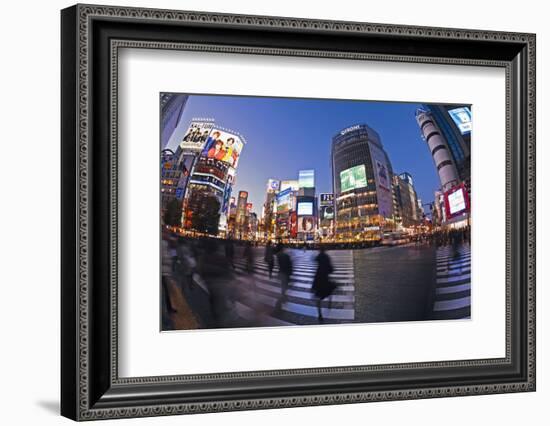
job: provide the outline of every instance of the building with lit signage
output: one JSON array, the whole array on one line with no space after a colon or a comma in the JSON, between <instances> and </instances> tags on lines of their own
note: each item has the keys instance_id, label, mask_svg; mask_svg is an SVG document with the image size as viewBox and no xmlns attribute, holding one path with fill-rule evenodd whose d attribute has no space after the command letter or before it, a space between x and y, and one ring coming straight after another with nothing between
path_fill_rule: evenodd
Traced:
<instances>
[{"instance_id":1,"label":"building with lit signage","mask_svg":"<svg viewBox=\"0 0 550 426\"><path fill-rule=\"evenodd\" d=\"M399 215L401 220L402 226L407 228L420 224L423 217L421 209L413 181L412 177L409 173L405 172L394 176L394 188L399 209Z\"/></svg>"},{"instance_id":2,"label":"building with lit signage","mask_svg":"<svg viewBox=\"0 0 550 426\"><path fill-rule=\"evenodd\" d=\"M470 183L470 155L472 120L470 106L444 105L427 104L422 108L429 113L447 144L448 149L457 170L460 180L465 183L468 188Z\"/></svg>"},{"instance_id":3,"label":"building with lit signage","mask_svg":"<svg viewBox=\"0 0 550 426\"><path fill-rule=\"evenodd\" d=\"M377 132L365 124L359 124L342 130L332 138L331 158L335 213L335 239L340 240L370 240L379 239L381 231L395 228L395 198L393 192L393 171L390 161Z\"/></svg>"},{"instance_id":4,"label":"building with lit signage","mask_svg":"<svg viewBox=\"0 0 550 426\"><path fill-rule=\"evenodd\" d=\"M245 142L243 137L237 133L218 126L213 119L203 118L192 120L174 155L182 160L188 176L181 191L183 200L182 206L183 226L186 230L216 235L220 234L225 235L231 225L231 214L230 209L232 190L236 175L239 158Z\"/></svg>"},{"instance_id":5,"label":"building with lit signage","mask_svg":"<svg viewBox=\"0 0 550 426\"><path fill-rule=\"evenodd\" d=\"M416 117L422 135L432 156L440 181L443 206L437 206L442 209L438 214L438 218L443 226L461 227L468 224L470 207L469 203L470 195L470 151L472 124L470 106L444 105L425 105L417 110Z\"/></svg>"}]
</instances>

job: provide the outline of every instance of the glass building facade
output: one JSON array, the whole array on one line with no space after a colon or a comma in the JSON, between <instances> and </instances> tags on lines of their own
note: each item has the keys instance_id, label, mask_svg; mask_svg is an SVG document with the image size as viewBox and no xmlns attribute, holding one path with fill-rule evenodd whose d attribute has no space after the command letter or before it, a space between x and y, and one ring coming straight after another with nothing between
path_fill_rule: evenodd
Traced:
<instances>
[{"instance_id":1,"label":"glass building facade","mask_svg":"<svg viewBox=\"0 0 550 426\"><path fill-rule=\"evenodd\" d=\"M335 239L345 241L378 239L382 230L394 226L394 196L392 188L393 171L388 157L383 147L379 136L376 131L365 124L359 124L342 130L333 137L331 154L335 215Z\"/></svg>"}]
</instances>

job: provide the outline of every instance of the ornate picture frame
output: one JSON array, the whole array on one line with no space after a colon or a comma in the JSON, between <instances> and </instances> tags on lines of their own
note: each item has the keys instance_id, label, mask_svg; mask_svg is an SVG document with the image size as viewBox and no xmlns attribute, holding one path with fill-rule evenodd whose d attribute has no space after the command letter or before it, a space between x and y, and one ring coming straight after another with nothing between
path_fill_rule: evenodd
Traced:
<instances>
[{"instance_id":1,"label":"ornate picture frame","mask_svg":"<svg viewBox=\"0 0 550 426\"><path fill-rule=\"evenodd\" d=\"M75 420L85 420L241 410L530 391L535 391L535 34L268 17L89 5L77 5L61 11L62 91L61 151L62 161L62 266L61 303L62 337L61 414ZM501 358L260 371L122 378L118 375L118 234L117 209L120 191L117 165L118 51L126 47L141 49L187 50L197 51L414 63L489 66L506 70L506 343L506 356Z\"/></svg>"}]
</instances>

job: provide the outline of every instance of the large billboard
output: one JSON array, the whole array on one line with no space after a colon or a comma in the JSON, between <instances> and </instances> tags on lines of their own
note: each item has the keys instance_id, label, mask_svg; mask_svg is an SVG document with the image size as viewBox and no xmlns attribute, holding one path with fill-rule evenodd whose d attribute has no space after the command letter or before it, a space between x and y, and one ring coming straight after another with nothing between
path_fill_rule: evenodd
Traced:
<instances>
[{"instance_id":1,"label":"large billboard","mask_svg":"<svg viewBox=\"0 0 550 426\"><path fill-rule=\"evenodd\" d=\"M341 192L345 192L351 190L359 188L366 187L367 185L366 173L364 164L355 166L340 172Z\"/></svg>"},{"instance_id":2,"label":"large billboard","mask_svg":"<svg viewBox=\"0 0 550 426\"><path fill-rule=\"evenodd\" d=\"M387 158L384 151L377 145L369 142L371 158L376 186L377 198L379 214L380 215L386 218L392 217L393 213L393 201L391 185L391 178L387 162Z\"/></svg>"},{"instance_id":3,"label":"large billboard","mask_svg":"<svg viewBox=\"0 0 550 426\"><path fill-rule=\"evenodd\" d=\"M180 148L185 151L189 151L200 152L203 148L209 136L210 132L214 125L214 122L192 121L180 144Z\"/></svg>"},{"instance_id":4,"label":"large billboard","mask_svg":"<svg viewBox=\"0 0 550 426\"><path fill-rule=\"evenodd\" d=\"M467 192L463 184L448 190L450 191L445 192L444 197L446 216L449 219L465 213L469 210L469 200Z\"/></svg>"},{"instance_id":5,"label":"large billboard","mask_svg":"<svg viewBox=\"0 0 550 426\"><path fill-rule=\"evenodd\" d=\"M316 231L315 230L315 218L312 216L303 216L297 218L298 226L298 232L304 233L308 233Z\"/></svg>"},{"instance_id":6,"label":"large billboard","mask_svg":"<svg viewBox=\"0 0 550 426\"><path fill-rule=\"evenodd\" d=\"M471 133L472 127L472 116L471 111L469 107L460 107L454 109L448 110L448 112L454 122L460 131L462 135Z\"/></svg>"},{"instance_id":7,"label":"large billboard","mask_svg":"<svg viewBox=\"0 0 550 426\"><path fill-rule=\"evenodd\" d=\"M279 192L276 197L277 211L277 213L284 213L289 211L292 207L292 201L291 196L292 192L291 188L288 188L283 191Z\"/></svg>"},{"instance_id":8,"label":"large billboard","mask_svg":"<svg viewBox=\"0 0 550 426\"><path fill-rule=\"evenodd\" d=\"M300 170L299 173L299 188L314 188L314 170Z\"/></svg>"},{"instance_id":9,"label":"large billboard","mask_svg":"<svg viewBox=\"0 0 550 426\"><path fill-rule=\"evenodd\" d=\"M313 214L313 201L298 201L297 208L297 212L298 216L312 216Z\"/></svg>"},{"instance_id":10,"label":"large billboard","mask_svg":"<svg viewBox=\"0 0 550 426\"><path fill-rule=\"evenodd\" d=\"M238 160L243 147L243 142L239 136L213 127L205 143L202 152L202 156L215 159L223 162L233 167L237 167Z\"/></svg>"},{"instance_id":11,"label":"large billboard","mask_svg":"<svg viewBox=\"0 0 550 426\"><path fill-rule=\"evenodd\" d=\"M298 191L299 187L299 183L298 180L282 180L280 186L280 191L283 191L289 188L293 191Z\"/></svg>"}]
</instances>

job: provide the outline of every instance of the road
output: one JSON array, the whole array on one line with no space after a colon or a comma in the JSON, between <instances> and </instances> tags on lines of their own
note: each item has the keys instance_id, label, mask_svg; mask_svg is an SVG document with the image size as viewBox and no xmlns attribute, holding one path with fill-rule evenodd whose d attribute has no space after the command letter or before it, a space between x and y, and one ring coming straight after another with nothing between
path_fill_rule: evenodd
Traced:
<instances>
[{"instance_id":1,"label":"road","mask_svg":"<svg viewBox=\"0 0 550 426\"><path fill-rule=\"evenodd\" d=\"M470 245L440 247L410 244L405 246L379 247L357 250L327 250L335 269L330 278L338 285L334 294L322 302L323 324L359 323L462 319L470 317ZM281 298L281 289L276 264L271 279L263 255L263 248L253 248L254 258L252 273L247 271L242 249L237 247L235 257L235 269L222 284L223 290L223 309L212 309L212 285L197 278L191 288L182 285L183 295L202 328L307 325L319 324L315 296L310 289L316 269L315 257L319 252L310 250L287 249L293 261L294 271L282 305L276 310L277 301Z\"/></svg>"}]
</instances>

